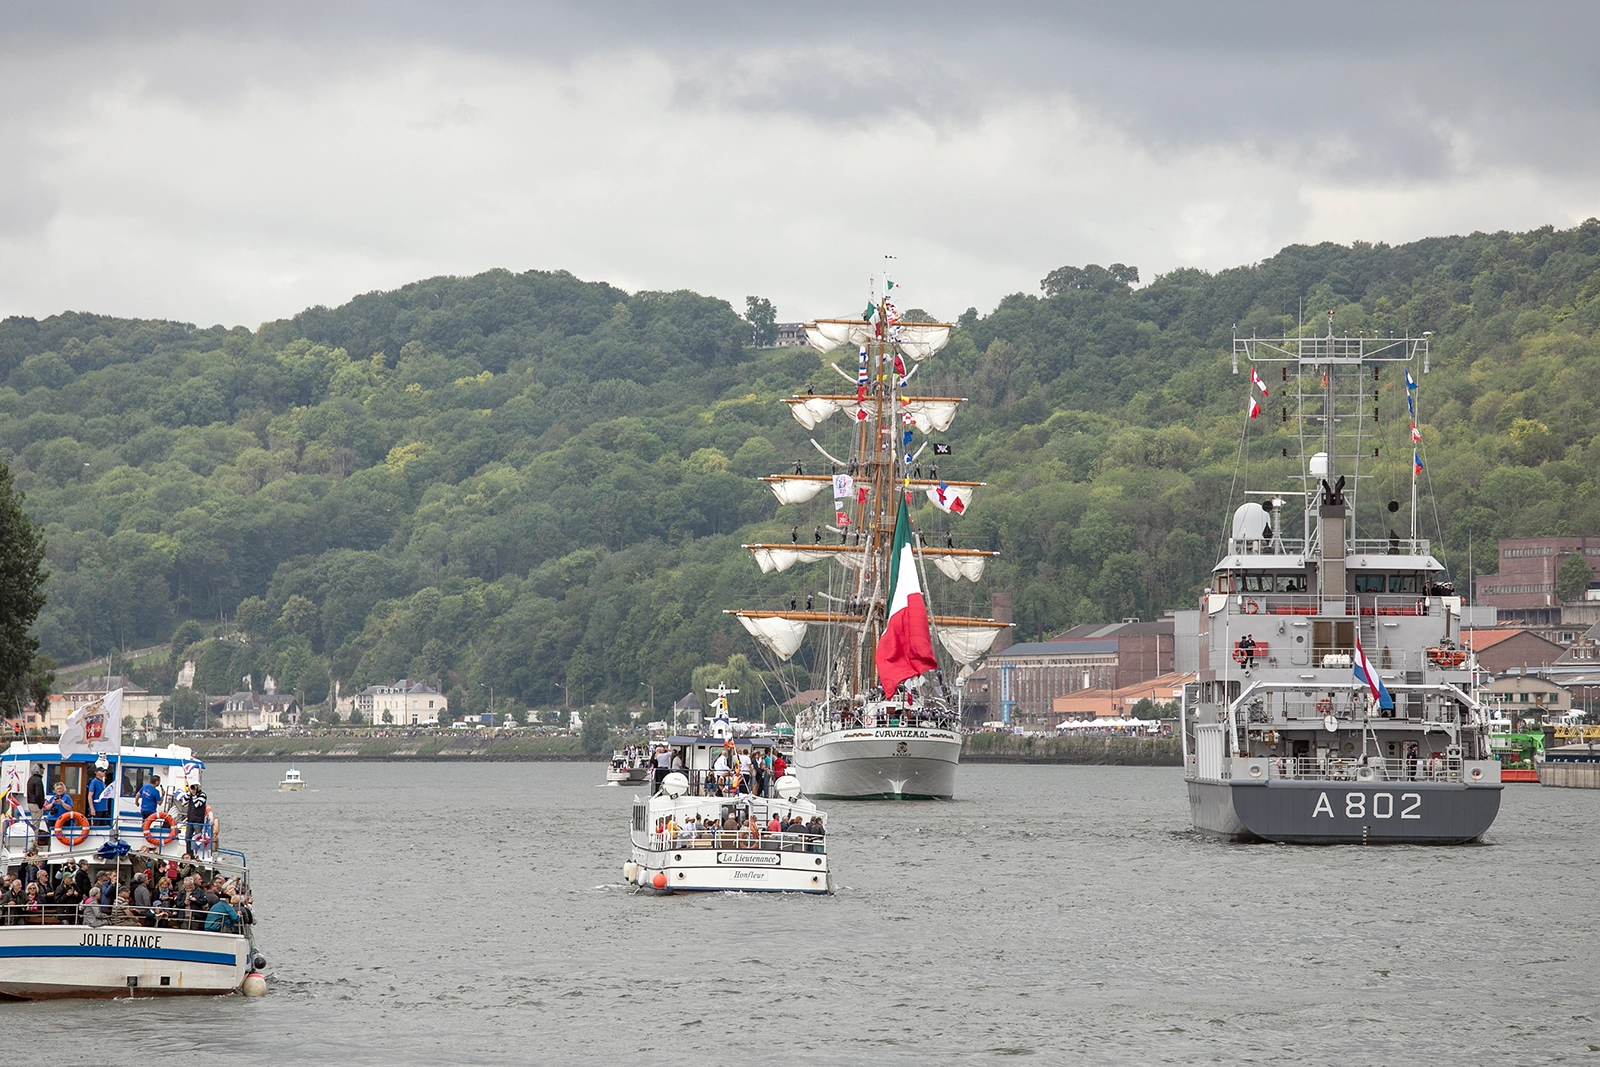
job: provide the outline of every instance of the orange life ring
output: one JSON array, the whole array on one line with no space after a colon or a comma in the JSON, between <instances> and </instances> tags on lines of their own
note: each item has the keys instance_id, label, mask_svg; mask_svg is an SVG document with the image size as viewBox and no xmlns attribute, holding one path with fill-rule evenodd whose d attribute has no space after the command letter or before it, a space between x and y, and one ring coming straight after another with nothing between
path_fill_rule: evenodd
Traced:
<instances>
[{"instance_id":1,"label":"orange life ring","mask_svg":"<svg viewBox=\"0 0 1600 1067\"><path fill-rule=\"evenodd\" d=\"M90 823L86 816L75 811L69 811L60 816L54 823L54 835L57 840L68 847L74 847L86 840L89 835ZM82 830L77 834L69 837L64 831L64 827L70 823L80 826Z\"/></svg>"},{"instance_id":2,"label":"orange life ring","mask_svg":"<svg viewBox=\"0 0 1600 1067\"><path fill-rule=\"evenodd\" d=\"M1260 610L1260 603L1253 599L1247 598L1242 601L1243 614L1257 614Z\"/></svg>"},{"instance_id":3,"label":"orange life ring","mask_svg":"<svg viewBox=\"0 0 1600 1067\"><path fill-rule=\"evenodd\" d=\"M1322 698L1317 701L1316 708L1319 714L1326 716L1332 712L1332 703L1330 699L1326 698Z\"/></svg>"},{"instance_id":4,"label":"orange life ring","mask_svg":"<svg viewBox=\"0 0 1600 1067\"><path fill-rule=\"evenodd\" d=\"M149 843L159 847L172 841L178 836L177 823L171 815L163 812L155 812L145 819L142 826L145 838ZM152 827L159 824L165 829L165 834L152 833Z\"/></svg>"}]
</instances>

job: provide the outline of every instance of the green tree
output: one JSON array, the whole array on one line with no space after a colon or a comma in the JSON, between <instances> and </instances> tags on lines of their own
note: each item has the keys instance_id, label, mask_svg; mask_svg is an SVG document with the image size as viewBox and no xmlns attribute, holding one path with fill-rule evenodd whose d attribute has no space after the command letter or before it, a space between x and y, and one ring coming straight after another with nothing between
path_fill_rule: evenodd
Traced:
<instances>
[{"instance_id":1,"label":"green tree","mask_svg":"<svg viewBox=\"0 0 1600 1067\"><path fill-rule=\"evenodd\" d=\"M202 728L208 725L206 703L201 695L190 687L177 687L160 706L159 713L162 721L180 730Z\"/></svg>"},{"instance_id":2,"label":"green tree","mask_svg":"<svg viewBox=\"0 0 1600 1067\"><path fill-rule=\"evenodd\" d=\"M598 705L583 710L583 726L580 733L581 745L585 754L592 756L600 755L606 752L610 745L612 730L610 710Z\"/></svg>"},{"instance_id":3,"label":"green tree","mask_svg":"<svg viewBox=\"0 0 1600 1067\"><path fill-rule=\"evenodd\" d=\"M1564 561L1558 570L1555 583L1555 589L1558 596L1562 601L1576 601L1583 600L1593 578L1593 571L1584 557L1584 553L1580 550L1575 552Z\"/></svg>"},{"instance_id":4,"label":"green tree","mask_svg":"<svg viewBox=\"0 0 1600 1067\"><path fill-rule=\"evenodd\" d=\"M16 489L10 467L0 462L0 691L9 696L8 703L16 707L28 701L36 702L35 669L42 664L38 659L39 641L32 631L33 624L46 602L44 587L48 574L44 566L45 544L41 529L23 509L23 493Z\"/></svg>"},{"instance_id":5,"label":"green tree","mask_svg":"<svg viewBox=\"0 0 1600 1067\"><path fill-rule=\"evenodd\" d=\"M747 295L745 320L751 325L753 342L757 347L768 347L777 341L776 313L774 306L769 299Z\"/></svg>"}]
</instances>

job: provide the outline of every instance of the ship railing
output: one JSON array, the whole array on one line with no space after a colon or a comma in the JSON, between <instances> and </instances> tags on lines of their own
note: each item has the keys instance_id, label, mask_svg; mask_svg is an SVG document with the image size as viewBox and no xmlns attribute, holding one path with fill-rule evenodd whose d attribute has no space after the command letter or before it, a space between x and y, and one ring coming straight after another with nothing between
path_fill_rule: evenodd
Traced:
<instances>
[{"instance_id":1,"label":"ship railing","mask_svg":"<svg viewBox=\"0 0 1600 1067\"><path fill-rule=\"evenodd\" d=\"M1428 555L1432 549L1430 539L1401 537L1393 539L1354 539L1349 542L1348 555Z\"/></svg>"},{"instance_id":2,"label":"ship railing","mask_svg":"<svg viewBox=\"0 0 1600 1067\"><path fill-rule=\"evenodd\" d=\"M1441 609L1439 598L1421 594L1403 594L1373 594L1350 596L1346 598L1346 612L1353 616L1376 617L1413 617L1437 614Z\"/></svg>"},{"instance_id":3,"label":"ship railing","mask_svg":"<svg viewBox=\"0 0 1600 1067\"><path fill-rule=\"evenodd\" d=\"M115 858L100 855L100 850L117 842L126 843L128 853L155 855L165 859L182 859L189 853L209 866L246 868L244 853L220 847L220 826L214 821L191 825L184 822L181 814L167 812L172 820L171 830L155 824L146 832L144 817L136 811L121 811L109 822L88 815L90 824L85 833L80 826L69 825L58 835L53 822L38 814L7 814L0 824L0 859L13 863L33 848L50 861ZM80 833L84 834L82 841L70 843Z\"/></svg>"},{"instance_id":4,"label":"ship railing","mask_svg":"<svg viewBox=\"0 0 1600 1067\"><path fill-rule=\"evenodd\" d=\"M1319 597L1301 593L1246 592L1229 595L1229 614L1241 615L1283 616L1287 615L1306 616L1318 614L1320 603Z\"/></svg>"},{"instance_id":5,"label":"ship railing","mask_svg":"<svg viewBox=\"0 0 1600 1067\"><path fill-rule=\"evenodd\" d=\"M1289 780L1304 780L1408 782L1457 782L1463 779L1462 759L1450 757L1387 758L1373 757L1333 758L1322 760L1311 758L1274 757L1268 760L1268 777Z\"/></svg>"},{"instance_id":6,"label":"ship railing","mask_svg":"<svg viewBox=\"0 0 1600 1067\"><path fill-rule=\"evenodd\" d=\"M643 835L635 833L636 840L642 838L641 845L652 851L665 851L709 849L728 851L786 852L825 854L825 835L802 833L715 829L681 830L674 832L651 831Z\"/></svg>"}]
</instances>

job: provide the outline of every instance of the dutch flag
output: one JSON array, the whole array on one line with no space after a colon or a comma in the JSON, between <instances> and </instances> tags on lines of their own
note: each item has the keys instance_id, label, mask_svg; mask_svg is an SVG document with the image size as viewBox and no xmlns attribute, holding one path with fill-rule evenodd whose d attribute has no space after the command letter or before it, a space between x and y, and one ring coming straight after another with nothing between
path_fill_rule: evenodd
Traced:
<instances>
[{"instance_id":1,"label":"dutch flag","mask_svg":"<svg viewBox=\"0 0 1600 1067\"><path fill-rule=\"evenodd\" d=\"M1392 698L1377 673L1372 667L1359 643L1358 637L1354 647L1353 668L1355 679L1367 687L1372 697L1382 710L1392 710L1394 706Z\"/></svg>"}]
</instances>

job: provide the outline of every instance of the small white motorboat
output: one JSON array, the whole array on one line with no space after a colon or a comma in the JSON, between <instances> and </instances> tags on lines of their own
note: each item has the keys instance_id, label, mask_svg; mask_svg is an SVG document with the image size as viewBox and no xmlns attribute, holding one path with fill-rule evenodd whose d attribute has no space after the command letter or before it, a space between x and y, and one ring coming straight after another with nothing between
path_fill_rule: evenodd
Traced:
<instances>
[{"instance_id":1,"label":"small white motorboat","mask_svg":"<svg viewBox=\"0 0 1600 1067\"><path fill-rule=\"evenodd\" d=\"M301 774L297 769L291 767L285 773L280 785L280 791L303 791L306 787L305 783Z\"/></svg>"}]
</instances>

